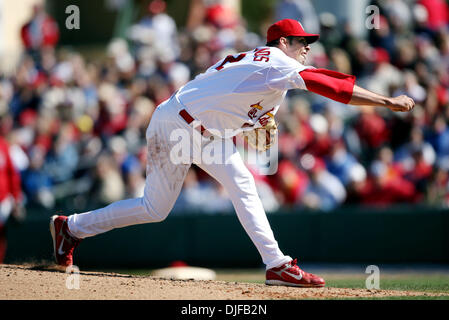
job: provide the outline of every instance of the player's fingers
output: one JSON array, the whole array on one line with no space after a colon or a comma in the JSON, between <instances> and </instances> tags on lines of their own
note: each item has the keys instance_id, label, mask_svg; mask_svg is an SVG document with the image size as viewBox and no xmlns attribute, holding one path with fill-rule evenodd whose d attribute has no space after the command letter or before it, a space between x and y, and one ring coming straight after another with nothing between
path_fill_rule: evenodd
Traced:
<instances>
[{"instance_id":1,"label":"player's fingers","mask_svg":"<svg viewBox=\"0 0 449 320\"><path fill-rule=\"evenodd\" d=\"M407 112L412 110L415 104L414 100L411 98L407 96L403 96L404 98L404 104L401 111Z\"/></svg>"},{"instance_id":2,"label":"player's fingers","mask_svg":"<svg viewBox=\"0 0 449 320\"><path fill-rule=\"evenodd\" d=\"M412 110L414 106L414 102L413 99L409 98L408 97L405 105L404 111L410 111Z\"/></svg>"}]
</instances>

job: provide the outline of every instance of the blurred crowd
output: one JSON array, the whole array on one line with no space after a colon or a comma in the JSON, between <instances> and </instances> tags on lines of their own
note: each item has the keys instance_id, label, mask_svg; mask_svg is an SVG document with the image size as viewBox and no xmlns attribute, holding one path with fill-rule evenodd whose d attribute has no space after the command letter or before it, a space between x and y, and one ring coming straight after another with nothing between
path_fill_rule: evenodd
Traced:
<instances>
[{"instance_id":1,"label":"blurred crowd","mask_svg":"<svg viewBox=\"0 0 449 320\"><path fill-rule=\"evenodd\" d=\"M91 60L76 52L58 46L58 26L42 7L36 8L33 17L20 33L26 50L13 76L0 75L0 131L10 144L11 157L20 175L25 205L55 209L59 200L71 198L78 207L104 205L120 199L142 196L145 182L146 152L145 132L155 107L181 86L224 56L264 45L266 28L274 19L304 17L305 30L321 33L320 41L312 45L307 64L356 75L358 85L381 94L391 96L406 94L415 99L416 107L411 113L396 113L380 108L347 106L305 91L291 90L276 117L280 127L278 171L273 175L263 175L252 167L261 199L268 213L284 208L313 209L327 211L346 205L389 206L399 204L420 204L441 207L449 207L449 6L444 0L380 0L371 2L380 9L379 23L362 38L355 36L348 21L342 21L330 12L316 13L312 1L300 0L277 1L270 21L261 22L260 30L249 31L245 20L237 11L213 1L192 1L186 26L177 26L173 18L166 13L166 2L154 0L149 3L145 16L130 27L125 39L112 39L105 51L107 57L99 61ZM172 214L187 212L232 212L232 205L225 190L204 172L192 165Z\"/></svg>"}]
</instances>

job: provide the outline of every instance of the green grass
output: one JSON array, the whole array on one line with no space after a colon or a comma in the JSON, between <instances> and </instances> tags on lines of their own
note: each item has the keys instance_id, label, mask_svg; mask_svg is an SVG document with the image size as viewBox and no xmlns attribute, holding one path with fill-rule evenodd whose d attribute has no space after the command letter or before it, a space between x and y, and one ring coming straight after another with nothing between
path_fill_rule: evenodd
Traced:
<instances>
[{"instance_id":1,"label":"green grass","mask_svg":"<svg viewBox=\"0 0 449 320\"><path fill-rule=\"evenodd\" d=\"M427 296L405 297L369 298L367 299L395 300L414 299L425 300L449 300L449 273L442 273L405 272L401 273L381 273L380 278L380 290L416 291L427 293L443 293L447 296L439 297ZM365 281L369 274L328 273L319 274L326 280L326 287L365 289L366 287ZM216 280L234 282L260 283L264 283L265 278L265 274L263 270L258 269L254 270L215 270L217 274ZM152 270L113 270L113 272L134 275L139 275L150 276Z\"/></svg>"},{"instance_id":2,"label":"green grass","mask_svg":"<svg viewBox=\"0 0 449 320\"><path fill-rule=\"evenodd\" d=\"M442 293L447 295L439 297L431 296L418 296L410 297L396 296L381 298L363 298L367 300L449 300L449 273L432 273L424 275L421 273L411 272L399 273L381 273L379 282L381 290L413 291L429 293ZM367 274L353 274L330 273L321 275L326 281L326 287L365 289ZM217 280L247 282L264 283L264 273L259 271L254 271L250 273L246 271L238 271L231 273L222 270L217 272ZM344 298L350 300L360 300L360 298Z\"/></svg>"},{"instance_id":3,"label":"green grass","mask_svg":"<svg viewBox=\"0 0 449 320\"><path fill-rule=\"evenodd\" d=\"M420 275L411 273L409 274L404 274L400 275L394 274L385 274L380 276L380 290L393 290L416 291L442 293L447 293L449 296L449 275L441 274ZM325 279L329 287L346 288L366 288L365 282L367 278L353 275L352 276L342 275L328 275Z\"/></svg>"}]
</instances>

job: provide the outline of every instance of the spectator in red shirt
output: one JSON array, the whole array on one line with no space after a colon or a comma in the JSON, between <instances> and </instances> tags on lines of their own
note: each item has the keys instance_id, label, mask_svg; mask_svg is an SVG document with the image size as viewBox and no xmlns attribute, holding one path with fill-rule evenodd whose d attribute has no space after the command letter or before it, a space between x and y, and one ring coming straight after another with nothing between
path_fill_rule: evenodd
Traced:
<instances>
[{"instance_id":1,"label":"spectator in red shirt","mask_svg":"<svg viewBox=\"0 0 449 320\"><path fill-rule=\"evenodd\" d=\"M364 145L370 149L376 149L378 148L389 140L390 134L386 123L384 119L380 116L374 110L370 109L363 109L361 114L355 127L357 133L360 139Z\"/></svg>"},{"instance_id":2,"label":"spectator in red shirt","mask_svg":"<svg viewBox=\"0 0 449 320\"><path fill-rule=\"evenodd\" d=\"M378 157L373 163L371 167L371 176L365 182L363 186L359 191L360 199L363 204L368 204L382 206L398 203L415 203L418 199L418 195L415 186L409 181L402 176L403 173L400 166L393 162L393 155L391 149L386 146L379 151Z\"/></svg>"},{"instance_id":3,"label":"spectator in red shirt","mask_svg":"<svg viewBox=\"0 0 449 320\"><path fill-rule=\"evenodd\" d=\"M426 191L426 187L432 175L433 171L433 167L425 161L424 154L423 150L418 147L412 152L412 158L413 160L411 168L410 167L408 171L404 172L404 178L405 178L414 184L419 192L423 193Z\"/></svg>"},{"instance_id":4,"label":"spectator in red shirt","mask_svg":"<svg viewBox=\"0 0 449 320\"><path fill-rule=\"evenodd\" d=\"M50 16L46 12L42 5L35 5L33 9L33 14L30 20L22 27L21 32L22 43L27 50L38 50L45 47L49 47L54 48L59 40L59 29L57 24L55 20Z\"/></svg>"},{"instance_id":5,"label":"spectator in red shirt","mask_svg":"<svg viewBox=\"0 0 449 320\"><path fill-rule=\"evenodd\" d=\"M45 52L53 52L60 35L58 25L54 19L47 14L43 5L36 4L33 8L33 13L31 19L23 25L20 32L21 40L27 54L31 56L39 69L43 69L42 62L42 57L45 56Z\"/></svg>"},{"instance_id":6,"label":"spectator in red shirt","mask_svg":"<svg viewBox=\"0 0 449 320\"><path fill-rule=\"evenodd\" d=\"M441 28L446 26L449 21L449 7L445 0L421 0L417 3L423 6L427 12L427 27L433 31L437 31Z\"/></svg>"},{"instance_id":7,"label":"spectator in red shirt","mask_svg":"<svg viewBox=\"0 0 449 320\"><path fill-rule=\"evenodd\" d=\"M309 153L317 157L321 158L325 157L329 155L331 150L332 144L331 138L329 134L329 125L325 117L320 114L316 113L310 116L310 125L312 129L314 134L313 138L305 147L302 151L304 154Z\"/></svg>"},{"instance_id":8,"label":"spectator in red shirt","mask_svg":"<svg viewBox=\"0 0 449 320\"><path fill-rule=\"evenodd\" d=\"M4 138L0 136L0 264L2 264L6 253L7 244L6 235L6 230L5 226L8 219L11 215L16 218L23 217L24 210L23 212L22 202L23 196L22 197L20 174L16 169L11 158L8 143Z\"/></svg>"},{"instance_id":9,"label":"spectator in red shirt","mask_svg":"<svg viewBox=\"0 0 449 320\"><path fill-rule=\"evenodd\" d=\"M306 173L299 168L294 163L287 159L282 159L278 165L278 172L274 175L268 176L268 178L270 185L274 191L278 200L286 207L290 207L299 202L309 182L309 179Z\"/></svg>"}]
</instances>

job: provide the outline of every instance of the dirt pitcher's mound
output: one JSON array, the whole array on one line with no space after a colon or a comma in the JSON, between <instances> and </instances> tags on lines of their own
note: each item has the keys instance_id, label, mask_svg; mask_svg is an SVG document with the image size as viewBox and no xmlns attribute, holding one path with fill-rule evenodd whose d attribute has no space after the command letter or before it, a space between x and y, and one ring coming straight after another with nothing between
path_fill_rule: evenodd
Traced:
<instances>
[{"instance_id":1,"label":"dirt pitcher's mound","mask_svg":"<svg viewBox=\"0 0 449 320\"><path fill-rule=\"evenodd\" d=\"M437 296L443 294L403 291L376 290L337 288L328 287L311 289L276 286L269 286L262 284L216 281L170 280L147 276L134 276L110 273L92 272L82 272L69 274L55 266L31 265L0 265L0 299L5 300L23 299L28 300L42 299L49 300L59 299L92 300L96 299L105 300L117 299L124 300L130 299L165 300L255 300L292 299L359 298L403 296Z\"/></svg>"}]
</instances>

